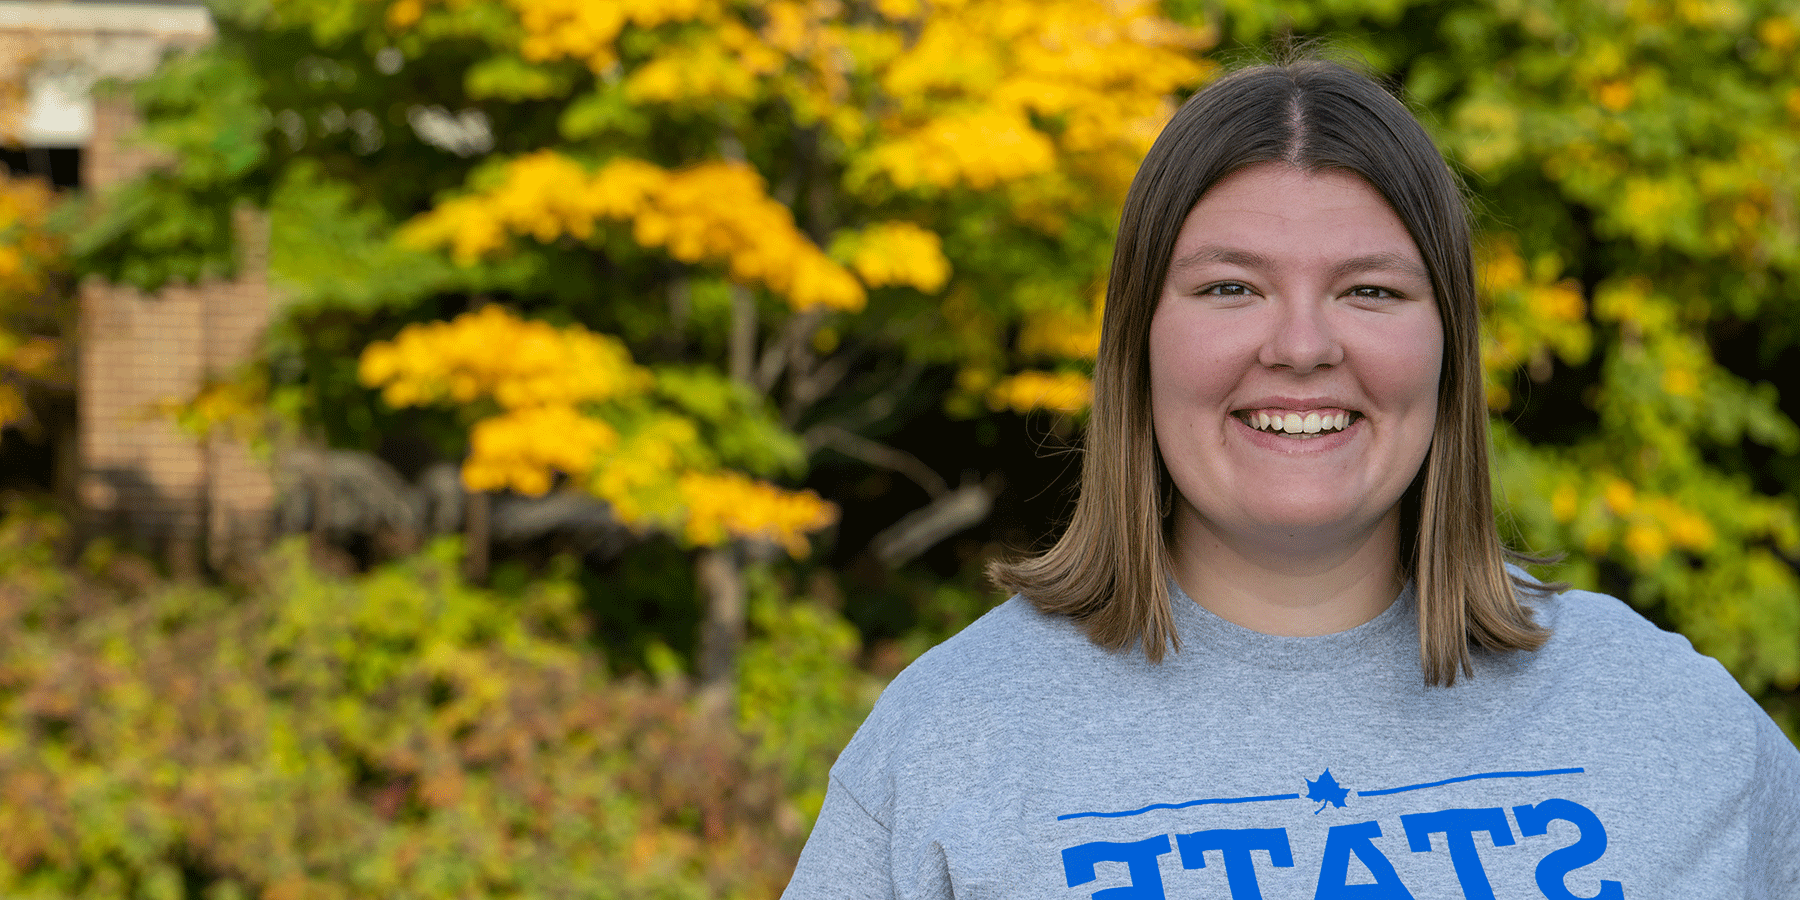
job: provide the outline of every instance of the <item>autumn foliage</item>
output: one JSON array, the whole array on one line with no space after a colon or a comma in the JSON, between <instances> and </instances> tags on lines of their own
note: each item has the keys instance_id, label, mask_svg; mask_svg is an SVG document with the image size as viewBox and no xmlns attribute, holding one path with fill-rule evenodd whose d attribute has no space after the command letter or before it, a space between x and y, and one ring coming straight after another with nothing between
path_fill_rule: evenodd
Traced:
<instances>
[{"instance_id":1,"label":"autumn foliage","mask_svg":"<svg viewBox=\"0 0 1800 900\"><path fill-rule=\"evenodd\" d=\"M270 393L311 414L332 441L362 443L399 409L443 409L468 487L530 494L572 488L605 500L635 529L692 547L833 547L849 490L803 484L818 464L852 462L902 476L925 492L925 518L953 495L904 435L922 415L995 421L1040 410L1082 415L1116 208L1138 160L1175 104L1220 69L1220 46L1319 36L1326 52L1363 57L1418 109L1477 198L1487 383L1507 530L1521 546L1571 553L1564 578L1625 595L1773 698L1800 684L1800 515L1794 500L1795 405L1769 378L1794 359L1793 293L1800 268L1800 79L1791 66L1800 20L1772 0L1590 4L1201 4L1082 0L914 3L910 0L628 0L274 0L219 9L225 35L215 49L172 61L138 90L150 136L172 150L172 167L123 190L76 243L84 267L116 277L207 269L231 235L179 210L226 197L267 205L273 224L271 265L298 322L331 322L272 350ZM157 230L131 225L158 209Z\"/></svg>"},{"instance_id":2,"label":"autumn foliage","mask_svg":"<svg viewBox=\"0 0 1800 900\"><path fill-rule=\"evenodd\" d=\"M29 423L30 413L26 398L31 383L65 379L62 342L53 335L35 333L45 325L55 325L55 310L62 305L58 281L67 263L63 237L51 228L48 220L56 201L48 185L37 179L11 177L0 171L0 428Z\"/></svg>"},{"instance_id":3,"label":"autumn foliage","mask_svg":"<svg viewBox=\"0 0 1800 900\"><path fill-rule=\"evenodd\" d=\"M297 543L272 556L267 583L244 595L159 581L144 561L96 547L76 571L57 568L47 552L62 525L53 517L12 502L0 522L0 804L7 824L0 845L0 892L7 896L319 898L492 896L533 897L773 897L785 880L818 800L805 797L823 777L819 736L770 729L770 700L747 694L741 726L697 710L680 684L615 679L591 648L575 585L556 575L509 595L462 583L453 545L439 545L414 559L349 580L316 573ZM859 678L848 666L844 626L787 615L774 595L764 595L762 617L771 630L751 651L791 659L801 672L832 679L816 692L787 677L756 684L779 703L810 703L814 720L835 723L825 740L842 741L839 720L861 716Z\"/></svg>"},{"instance_id":4,"label":"autumn foliage","mask_svg":"<svg viewBox=\"0 0 1800 900\"><path fill-rule=\"evenodd\" d=\"M620 341L573 325L559 330L540 322L522 321L493 305L446 322L408 326L391 342L375 342L361 356L360 377L394 407L440 402L467 407L486 401L498 410L471 425L469 454L462 465L463 482L470 491L511 490L538 496L549 490L553 473L569 475L592 494L608 502L621 521L634 526L664 525L698 545L717 545L731 538L756 538L778 544L797 557L807 554L806 534L832 523L835 509L811 491L787 491L719 467L718 457L701 442L701 425L674 404L657 401L657 374L635 364ZM729 384L698 387L732 392ZM719 423L741 429L745 422Z\"/></svg>"},{"instance_id":5,"label":"autumn foliage","mask_svg":"<svg viewBox=\"0 0 1800 900\"><path fill-rule=\"evenodd\" d=\"M665 4L515 4L520 32L495 41L494 73L512 73L512 91L548 90L553 79L524 74L566 59L581 62L597 79L596 92L564 108L558 145L485 164L469 178L471 189L406 222L397 239L415 248L444 250L462 266L515 252L517 241L606 243L608 231L626 232L637 246L719 274L736 287L768 291L794 314L816 313L799 327L824 329L817 313L861 313L872 289L910 288L909 306L946 291L969 291L944 249L957 195L986 196L1024 234L1055 240L1077 216L1105 218L1180 89L1193 87L1209 65L1191 53L1210 44L1209 32L1176 25L1147 4L878 4L852 17L837 3L778 2L754 7L702 2ZM713 153L678 154L671 168L620 145L631 117L772 106L778 106L836 157L805 186L783 186L831 205L807 221L770 192L765 174L744 157L742 129L727 121ZM1056 372L976 373L970 379L997 409L1080 408L1088 391L1079 366ZM588 464L552 465L557 450L529 463L516 456L509 476L477 447L465 472L472 485L544 488L550 471L585 474ZM1041 335L1071 319L1094 318L1086 294L1039 296L1021 309L995 297L981 302ZM456 4L401 3L389 7L385 25L405 37L457 30L467 11ZM387 382L390 355L381 343L364 359L364 382L384 386L388 402L408 402L406 382ZM620 52L634 30L668 28L671 39L643 53ZM792 506L776 534L831 520ZM755 518L728 500L714 506L741 510L723 532L744 536ZM623 457L610 430L570 430ZM1093 348L1078 346L1049 356L1078 363ZM623 135L597 128L593 118L611 115ZM487 424L490 446L502 445L499 422ZM730 489L726 497L751 501L753 495ZM721 490L736 482L714 478L708 485Z\"/></svg>"},{"instance_id":6,"label":"autumn foliage","mask_svg":"<svg viewBox=\"0 0 1800 900\"><path fill-rule=\"evenodd\" d=\"M1053 455L1085 416L1117 209L1139 160L1176 104L1254 48L1316 39L1319 53L1361 58L1418 111L1475 198L1486 386L1504 531L1520 548L1568 554L1548 575L1620 595L1721 662L1792 731L1800 720L1800 397L1786 387L1800 347L1800 16L1784 0L1147 2L1132 0L217 0L218 40L131 89L166 166L89 203L69 240L78 271L146 288L231 268L234 208L267 212L270 276L284 310L244 378L177 401L198 430L247 411L280 413L313 442L454 463L468 492L596 499L631 536L587 568L482 588L456 579L449 544L356 578L325 578L286 551L245 597L176 587L124 588L114 561L69 574L32 555L15 516L0 575L0 805L30 812L0 837L0 893L179 896L180 884L275 896L423 895L769 896L816 805L822 771L880 678L996 601L976 576L986 558L1037 542L1063 512ZM0 180L0 313L14 314L58 253L40 187ZM703 619L723 636L736 721L708 719L650 682L686 685ZM0 423L19 417L21 388L50 372L48 336L0 321ZM602 665L595 646L632 647Z\"/></svg>"}]
</instances>

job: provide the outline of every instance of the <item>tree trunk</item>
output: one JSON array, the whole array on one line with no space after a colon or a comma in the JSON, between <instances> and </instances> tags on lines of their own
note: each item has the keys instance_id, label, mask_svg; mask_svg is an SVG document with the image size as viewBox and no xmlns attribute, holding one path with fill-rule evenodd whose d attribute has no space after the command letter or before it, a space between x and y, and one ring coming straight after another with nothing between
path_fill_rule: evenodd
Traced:
<instances>
[{"instance_id":1,"label":"tree trunk","mask_svg":"<svg viewBox=\"0 0 1800 900\"><path fill-rule=\"evenodd\" d=\"M745 384L752 384L753 380L759 324L755 295L743 285L732 283L730 290L732 301L732 311L728 366L732 378Z\"/></svg>"},{"instance_id":2,"label":"tree trunk","mask_svg":"<svg viewBox=\"0 0 1800 900\"><path fill-rule=\"evenodd\" d=\"M704 598L705 609L701 627L698 665L699 693L704 706L728 717L732 713L737 657L745 637L747 608L746 588L739 552L730 544L721 547L703 548L697 552L695 563L696 579Z\"/></svg>"},{"instance_id":3,"label":"tree trunk","mask_svg":"<svg viewBox=\"0 0 1800 900\"><path fill-rule=\"evenodd\" d=\"M485 582L489 572L491 527L490 520L490 497L485 491L468 492L465 506L463 574L466 581L473 583Z\"/></svg>"}]
</instances>

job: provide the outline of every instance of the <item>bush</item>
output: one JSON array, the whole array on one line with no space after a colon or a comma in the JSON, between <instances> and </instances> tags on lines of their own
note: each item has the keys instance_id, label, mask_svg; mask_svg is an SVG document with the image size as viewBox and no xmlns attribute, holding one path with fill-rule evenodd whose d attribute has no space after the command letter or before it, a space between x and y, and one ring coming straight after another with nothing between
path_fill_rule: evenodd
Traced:
<instances>
[{"instance_id":1,"label":"bush","mask_svg":"<svg viewBox=\"0 0 1800 900\"><path fill-rule=\"evenodd\" d=\"M820 747L841 747L867 698L787 696L808 689L806 679L750 677L755 699L746 705L760 732L806 736L797 744L764 743L690 704L680 686L611 677L588 642L572 578L556 574L508 595L471 587L458 577L454 542L354 579L315 573L297 542L272 553L259 588L237 592L137 578L123 556L71 572L54 566L47 548L59 527L51 517L14 511L0 521L0 811L0 895L8 897L164 898L773 897L786 881L817 798L788 799L789 778L822 779ZM769 598L759 622L771 627L824 617L803 631L811 673L847 663L854 644L826 610L799 614ZM752 646L751 660L780 660L767 633ZM814 716L821 726L779 722L781 716Z\"/></svg>"}]
</instances>

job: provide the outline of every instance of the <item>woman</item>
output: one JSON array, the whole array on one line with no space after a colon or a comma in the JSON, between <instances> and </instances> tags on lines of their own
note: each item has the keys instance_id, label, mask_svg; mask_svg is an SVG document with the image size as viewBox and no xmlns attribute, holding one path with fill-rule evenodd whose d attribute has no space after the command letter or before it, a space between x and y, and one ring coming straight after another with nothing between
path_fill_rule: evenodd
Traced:
<instances>
[{"instance_id":1,"label":"woman","mask_svg":"<svg viewBox=\"0 0 1800 900\"><path fill-rule=\"evenodd\" d=\"M1405 898L1800 897L1800 754L1718 665L1607 596L1552 590L1507 567L1492 519L1470 238L1460 191L1419 123L1378 85L1335 64L1307 62L1246 70L1217 81L1186 104L1156 142L1128 193L1114 255L1079 504L1061 540L1040 557L995 568L996 581L1018 594L897 677L833 769L827 800L786 897Z\"/></svg>"}]
</instances>

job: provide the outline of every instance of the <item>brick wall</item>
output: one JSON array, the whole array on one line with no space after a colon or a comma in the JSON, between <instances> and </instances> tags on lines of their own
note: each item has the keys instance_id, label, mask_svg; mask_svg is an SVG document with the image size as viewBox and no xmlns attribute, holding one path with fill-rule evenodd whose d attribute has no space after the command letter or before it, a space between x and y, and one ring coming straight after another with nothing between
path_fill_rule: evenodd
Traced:
<instances>
[{"instance_id":1,"label":"brick wall","mask_svg":"<svg viewBox=\"0 0 1800 900\"><path fill-rule=\"evenodd\" d=\"M239 279L169 287L152 296L92 279L80 287L79 419L80 497L87 533L115 534L164 557L177 572L195 573L205 564L217 570L228 568L268 542L275 496L268 468L231 437L217 433L200 439L182 432L156 410L160 403L189 398L208 378L223 376L252 354L269 318L266 227L257 216L239 216L238 231L243 252ZM83 156L83 188L96 192L156 165L156 156L121 141L136 123L128 103L121 99L96 102L93 137Z\"/></svg>"}]
</instances>

